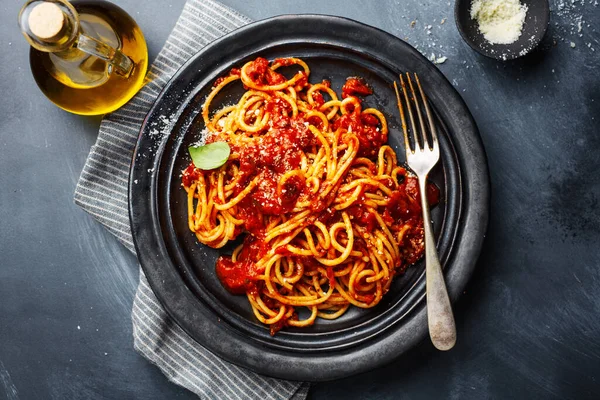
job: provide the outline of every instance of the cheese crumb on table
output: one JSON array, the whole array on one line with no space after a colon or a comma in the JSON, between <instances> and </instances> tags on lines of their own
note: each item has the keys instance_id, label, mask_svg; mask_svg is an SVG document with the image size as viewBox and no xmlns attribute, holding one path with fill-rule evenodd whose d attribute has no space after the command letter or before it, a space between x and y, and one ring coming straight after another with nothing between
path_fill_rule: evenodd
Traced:
<instances>
[{"instance_id":1,"label":"cheese crumb on table","mask_svg":"<svg viewBox=\"0 0 600 400\"><path fill-rule=\"evenodd\" d=\"M470 12L471 18L477 21L479 30L484 36L486 40L493 44L510 44L515 42L521 35L527 11L527 6L520 3L519 0L473 0L471 4L471 8Z\"/></svg>"}]
</instances>

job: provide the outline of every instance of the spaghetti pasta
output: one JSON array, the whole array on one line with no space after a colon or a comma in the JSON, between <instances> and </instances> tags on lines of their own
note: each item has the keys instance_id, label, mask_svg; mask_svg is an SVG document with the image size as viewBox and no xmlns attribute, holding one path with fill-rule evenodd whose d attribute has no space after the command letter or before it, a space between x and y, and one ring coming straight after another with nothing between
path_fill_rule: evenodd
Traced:
<instances>
[{"instance_id":1,"label":"spaghetti pasta","mask_svg":"<svg viewBox=\"0 0 600 400\"><path fill-rule=\"evenodd\" d=\"M245 294L258 320L270 326L272 335L284 326L311 326L317 318L332 319L340 317L352 305L363 308L375 307L388 290L393 277L420 258L423 252L423 228L417 179L397 164L395 152L387 145L388 127L384 115L376 108L363 108L362 96L370 95L371 89L358 78L349 78L343 87L340 99L327 80L313 85L307 81L311 70L303 60L296 58L278 59L271 63L263 58L257 58L217 81L204 103L202 113L207 132L205 142L226 141L231 149L231 156L221 168L206 171L196 168L193 163L183 172L182 183L188 195L189 227L200 242L217 249L245 233L245 239L230 256L220 256L215 270L222 284L233 294ZM213 100L224 87L239 80L247 90L236 104L211 112ZM428 191L431 203L436 203L439 194L436 186L430 185ZM297 72L289 79L277 71L284 67L295 68ZM300 318L299 308L305 308L309 311Z\"/></svg>"}]
</instances>

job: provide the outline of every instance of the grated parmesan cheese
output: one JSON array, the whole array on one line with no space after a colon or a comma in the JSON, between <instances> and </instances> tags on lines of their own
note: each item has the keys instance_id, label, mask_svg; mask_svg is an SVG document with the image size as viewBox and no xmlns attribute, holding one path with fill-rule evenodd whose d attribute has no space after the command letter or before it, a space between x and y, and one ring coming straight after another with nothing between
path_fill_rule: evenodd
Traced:
<instances>
[{"instance_id":1,"label":"grated parmesan cheese","mask_svg":"<svg viewBox=\"0 0 600 400\"><path fill-rule=\"evenodd\" d=\"M526 5L521 4L519 0L473 0L471 4L471 8L470 12L471 18L476 20L480 31L484 36L486 40L493 44L509 44L513 43L521 36L522 30L526 15L528 9Z\"/></svg>"}]
</instances>

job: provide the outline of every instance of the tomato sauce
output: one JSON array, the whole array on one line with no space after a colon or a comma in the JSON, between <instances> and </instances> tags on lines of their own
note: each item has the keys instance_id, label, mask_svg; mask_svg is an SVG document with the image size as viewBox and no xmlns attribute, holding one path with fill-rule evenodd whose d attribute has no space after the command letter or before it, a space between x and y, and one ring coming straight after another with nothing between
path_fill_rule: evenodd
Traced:
<instances>
[{"instance_id":1,"label":"tomato sauce","mask_svg":"<svg viewBox=\"0 0 600 400\"><path fill-rule=\"evenodd\" d=\"M196 169L193 163L190 163L187 168L183 171L182 176L182 182L184 186L189 187L192 183L198 179L199 179L199 174L200 174L199 170Z\"/></svg>"},{"instance_id":2,"label":"tomato sauce","mask_svg":"<svg viewBox=\"0 0 600 400\"><path fill-rule=\"evenodd\" d=\"M288 58L278 58L274 60L275 65L276 64L280 64L282 66L287 66L294 65L294 61L292 59Z\"/></svg>"},{"instance_id":3,"label":"tomato sauce","mask_svg":"<svg viewBox=\"0 0 600 400\"><path fill-rule=\"evenodd\" d=\"M297 73L301 76L300 77L295 83L295 85L294 87L296 91L300 91L305 87L308 85L308 78L305 72L303 71L301 71Z\"/></svg>"},{"instance_id":4,"label":"tomato sauce","mask_svg":"<svg viewBox=\"0 0 600 400\"><path fill-rule=\"evenodd\" d=\"M266 58L259 57L251 63L247 69L246 72L249 78L254 82L259 85L275 85L283 83L288 80L281 74L269 68L269 62Z\"/></svg>"},{"instance_id":5,"label":"tomato sauce","mask_svg":"<svg viewBox=\"0 0 600 400\"><path fill-rule=\"evenodd\" d=\"M373 302L375 298L375 295L370 294L368 295L362 295L362 301L367 304L369 304Z\"/></svg>"},{"instance_id":6,"label":"tomato sauce","mask_svg":"<svg viewBox=\"0 0 600 400\"><path fill-rule=\"evenodd\" d=\"M232 68L229 73L228 75L217 78L213 84L213 88L217 86L222 83L225 79L230 77L233 76L240 76L240 69L236 68Z\"/></svg>"},{"instance_id":7,"label":"tomato sauce","mask_svg":"<svg viewBox=\"0 0 600 400\"><path fill-rule=\"evenodd\" d=\"M333 129L343 128L357 135L360 144L358 156L372 158L376 157L381 146L387 142L387 135L385 135L378 129L378 119L369 114L349 113L337 118L333 125Z\"/></svg>"},{"instance_id":8,"label":"tomato sauce","mask_svg":"<svg viewBox=\"0 0 600 400\"><path fill-rule=\"evenodd\" d=\"M347 79L346 83L342 86L342 98L346 98L350 96L355 96L357 95L362 96L366 96L372 94L372 89L367 86L360 78L352 77Z\"/></svg>"},{"instance_id":9,"label":"tomato sauce","mask_svg":"<svg viewBox=\"0 0 600 400\"><path fill-rule=\"evenodd\" d=\"M325 102L323 95L320 92L316 91L314 93L313 91L312 97L314 101L314 107L317 109L321 107Z\"/></svg>"},{"instance_id":10,"label":"tomato sauce","mask_svg":"<svg viewBox=\"0 0 600 400\"><path fill-rule=\"evenodd\" d=\"M368 211L366 207L362 203L357 202L357 204L352 206L348 208L347 213L351 219L362 227L368 232L372 232L378 223L378 222L374 214Z\"/></svg>"},{"instance_id":11,"label":"tomato sauce","mask_svg":"<svg viewBox=\"0 0 600 400\"><path fill-rule=\"evenodd\" d=\"M256 293L258 289L257 284L257 277L264 272L264 268L259 268L251 261L247 260L243 261L233 262L229 256L221 256L217 259L216 266L216 272L220 281L227 290L233 294L245 294L249 292L253 292Z\"/></svg>"},{"instance_id":12,"label":"tomato sauce","mask_svg":"<svg viewBox=\"0 0 600 400\"><path fill-rule=\"evenodd\" d=\"M326 270L329 283L330 286L334 286L335 284L335 278L334 271L332 266L328 266Z\"/></svg>"},{"instance_id":13,"label":"tomato sauce","mask_svg":"<svg viewBox=\"0 0 600 400\"><path fill-rule=\"evenodd\" d=\"M261 235L264 228L262 221L256 215L278 215L291 211L299 197L308 191L303 177L293 176L286 180L278 191L278 184L285 173L291 171L299 169L304 151L316 144L316 139L314 135L308 128L306 122L302 117L292 118L286 116L289 105L281 99L276 99L266 104L266 111L272 114L268 127L252 142L242 147L231 145L232 153L237 154L239 162L238 183L234 189L234 196L243 190L258 175L258 186L238 204L238 211L245 219L245 229L254 234Z\"/></svg>"},{"instance_id":14,"label":"tomato sauce","mask_svg":"<svg viewBox=\"0 0 600 400\"><path fill-rule=\"evenodd\" d=\"M256 237L251 235L248 235L244 238L243 247L241 251L238 256L238 260L249 260L253 262L257 262L265 255L268 250L268 248L264 242Z\"/></svg>"},{"instance_id":15,"label":"tomato sauce","mask_svg":"<svg viewBox=\"0 0 600 400\"><path fill-rule=\"evenodd\" d=\"M275 323L270 325L270 335L273 336L282 329L290 325L288 321L291 319L294 320L298 320L297 313L293 313L291 318L289 318L285 316L281 319ZM279 307L275 307L275 309L277 308Z\"/></svg>"}]
</instances>

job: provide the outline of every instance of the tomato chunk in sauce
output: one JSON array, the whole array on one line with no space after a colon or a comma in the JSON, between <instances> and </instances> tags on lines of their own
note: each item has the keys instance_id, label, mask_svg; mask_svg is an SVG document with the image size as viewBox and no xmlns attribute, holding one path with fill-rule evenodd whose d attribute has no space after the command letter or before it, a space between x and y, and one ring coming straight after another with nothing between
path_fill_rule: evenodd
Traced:
<instances>
[{"instance_id":1,"label":"tomato chunk in sauce","mask_svg":"<svg viewBox=\"0 0 600 400\"><path fill-rule=\"evenodd\" d=\"M251 260L239 261L233 262L229 256L221 256L217 259L216 268L216 272L220 281L227 290L233 294L244 294L257 291L257 277L264 272L264 268L260 269Z\"/></svg>"},{"instance_id":2,"label":"tomato chunk in sauce","mask_svg":"<svg viewBox=\"0 0 600 400\"><path fill-rule=\"evenodd\" d=\"M370 88L364 83L362 79L353 77L347 79L346 83L342 86L342 98L346 98L350 96L357 96L355 95L365 96L369 95L373 93L371 88Z\"/></svg>"}]
</instances>

